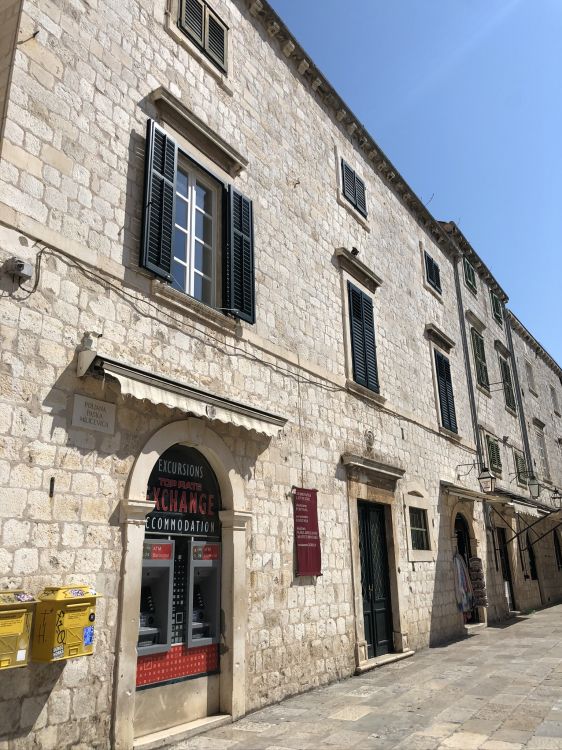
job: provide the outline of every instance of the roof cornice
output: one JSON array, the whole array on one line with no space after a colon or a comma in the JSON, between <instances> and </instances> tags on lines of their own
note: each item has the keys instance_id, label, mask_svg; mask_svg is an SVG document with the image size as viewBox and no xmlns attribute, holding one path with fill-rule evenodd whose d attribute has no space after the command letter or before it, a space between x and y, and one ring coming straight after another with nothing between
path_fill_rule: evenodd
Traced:
<instances>
[{"instance_id":1,"label":"roof cornice","mask_svg":"<svg viewBox=\"0 0 562 750\"><path fill-rule=\"evenodd\" d=\"M245 0L251 15L260 22L271 39L276 41L283 55L298 74L302 82L332 115L338 128L359 151L365 160L432 239L445 252L454 257L458 251L451 239L421 201L396 168L376 143L365 127L354 114L300 45L280 18L266 0Z\"/></svg>"},{"instance_id":2,"label":"roof cornice","mask_svg":"<svg viewBox=\"0 0 562 750\"><path fill-rule=\"evenodd\" d=\"M506 312L511 326L518 334L555 373L559 378L562 384L562 368L535 338L515 315L511 310L507 309Z\"/></svg>"}]
</instances>

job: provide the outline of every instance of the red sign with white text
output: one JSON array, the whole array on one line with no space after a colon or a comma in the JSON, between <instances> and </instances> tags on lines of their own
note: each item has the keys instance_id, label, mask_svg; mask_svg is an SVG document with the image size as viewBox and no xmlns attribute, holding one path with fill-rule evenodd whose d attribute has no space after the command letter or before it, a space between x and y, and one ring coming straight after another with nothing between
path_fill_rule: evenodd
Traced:
<instances>
[{"instance_id":1,"label":"red sign with white text","mask_svg":"<svg viewBox=\"0 0 562 750\"><path fill-rule=\"evenodd\" d=\"M171 559L172 555L172 544L152 544L150 552L150 559L157 560L164 560Z\"/></svg>"},{"instance_id":2,"label":"red sign with white text","mask_svg":"<svg viewBox=\"0 0 562 750\"><path fill-rule=\"evenodd\" d=\"M300 488L294 488L294 523L297 558L297 576L317 576L322 575L321 568L321 553L317 509L317 490Z\"/></svg>"}]
</instances>

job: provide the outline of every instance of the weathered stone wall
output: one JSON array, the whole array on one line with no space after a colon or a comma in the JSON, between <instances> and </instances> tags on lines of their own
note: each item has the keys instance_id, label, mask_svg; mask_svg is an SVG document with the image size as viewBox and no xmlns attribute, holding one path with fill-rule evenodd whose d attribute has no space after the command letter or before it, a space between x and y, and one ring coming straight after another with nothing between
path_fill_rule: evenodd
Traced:
<instances>
[{"instance_id":1,"label":"weathered stone wall","mask_svg":"<svg viewBox=\"0 0 562 750\"><path fill-rule=\"evenodd\" d=\"M5 0L0 8L0 141L1 141L4 123L5 112L9 91L10 77L14 52L17 38L19 18L22 4L22 0Z\"/></svg>"}]
</instances>

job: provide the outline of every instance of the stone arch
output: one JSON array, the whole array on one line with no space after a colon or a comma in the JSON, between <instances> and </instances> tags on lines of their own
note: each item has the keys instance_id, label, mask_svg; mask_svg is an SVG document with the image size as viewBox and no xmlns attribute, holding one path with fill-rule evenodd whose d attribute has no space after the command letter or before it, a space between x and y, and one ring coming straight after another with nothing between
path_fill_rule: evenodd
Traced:
<instances>
[{"instance_id":1,"label":"stone arch","mask_svg":"<svg viewBox=\"0 0 562 750\"><path fill-rule=\"evenodd\" d=\"M148 440L134 462L120 506L120 519L123 529L123 555L114 685L112 745L116 750L130 750L134 743L134 710L136 686L136 654L145 518L153 507L146 499L146 487L154 465L163 452L177 443L185 444L200 451L208 461L216 475L221 491L222 509L219 513L222 530L222 547L221 608L224 614L225 630L225 654L221 657L220 712L238 718L245 714L245 692L246 670L245 637L247 617L246 542L246 526L252 515L245 510L244 480L237 469L233 455L223 440L201 419L189 418L172 422L158 429Z\"/></svg>"}]
</instances>

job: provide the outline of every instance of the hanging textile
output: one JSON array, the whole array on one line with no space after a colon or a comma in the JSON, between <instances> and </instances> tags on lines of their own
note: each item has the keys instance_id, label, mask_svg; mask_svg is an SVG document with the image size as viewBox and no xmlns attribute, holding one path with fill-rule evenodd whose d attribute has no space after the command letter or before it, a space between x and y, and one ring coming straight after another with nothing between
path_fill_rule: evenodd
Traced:
<instances>
[{"instance_id":1,"label":"hanging textile","mask_svg":"<svg viewBox=\"0 0 562 750\"><path fill-rule=\"evenodd\" d=\"M459 611L466 613L470 612L473 607L473 590L468 570L465 561L457 551L454 555L453 560L455 571L455 589L457 604Z\"/></svg>"},{"instance_id":2,"label":"hanging textile","mask_svg":"<svg viewBox=\"0 0 562 750\"><path fill-rule=\"evenodd\" d=\"M474 606L487 607L488 603L487 592L482 560L477 557L471 557L469 560L469 573L474 595Z\"/></svg>"}]
</instances>

